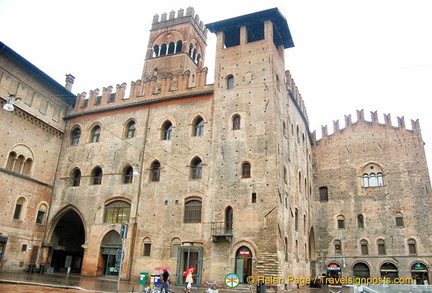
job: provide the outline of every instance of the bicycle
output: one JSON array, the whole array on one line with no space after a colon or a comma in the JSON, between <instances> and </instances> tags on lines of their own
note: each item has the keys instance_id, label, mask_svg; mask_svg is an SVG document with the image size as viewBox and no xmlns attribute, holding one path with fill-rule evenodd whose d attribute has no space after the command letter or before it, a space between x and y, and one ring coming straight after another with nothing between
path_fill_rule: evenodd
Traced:
<instances>
[{"instance_id":1,"label":"bicycle","mask_svg":"<svg viewBox=\"0 0 432 293\"><path fill-rule=\"evenodd\" d=\"M218 282L217 281L211 282L206 281L205 284L207 287L208 285L208 289L206 289L205 293L218 293L218 289L216 289L222 287L222 285Z\"/></svg>"}]
</instances>

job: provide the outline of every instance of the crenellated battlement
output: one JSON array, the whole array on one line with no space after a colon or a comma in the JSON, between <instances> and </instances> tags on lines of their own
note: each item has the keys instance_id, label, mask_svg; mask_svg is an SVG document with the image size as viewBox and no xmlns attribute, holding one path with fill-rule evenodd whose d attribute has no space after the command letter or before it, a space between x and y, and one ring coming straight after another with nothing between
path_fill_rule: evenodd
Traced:
<instances>
[{"instance_id":1,"label":"crenellated battlement","mask_svg":"<svg viewBox=\"0 0 432 293\"><path fill-rule=\"evenodd\" d=\"M303 114L306 120L309 121L304 101L292 77L290 72L286 69L285 74L286 88L290 96L295 102L299 109Z\"/></svg>"},{"instance_id":2,"label":"crenellated battlement","mask_svg":"<svg viewBox=\"0 0 432 293\"><path fill-rule=\"evenodd\" d=\"M101 92L99 88L89 91L88 96L86 91L77 95L77 100L75 108L75 113L79 113L116 107L143 101L158 100L162 100L183 95L187 96L199 93L213 91L213 85L206 85L207 67L206 67L193 73L188 70L180 74L175 75L171 73L160 73L152 77L145 78L144 80L131 81L129 89L129 95L127 95L127 83L117 84L115 92L113 86L103 87Z\"/></svg>"},{"instance_id":3,"label":"crenellated battlement","mask_svg":"<svg viewBox=\"0 0 432 293\"><path fill-rule=\"evenodd\" d=\"M204 35L207 35L207 29L204 24L200 19L199 15L195 13L194 7L187 7L186 12L182 8L177 11L177 16L175 11L173 10L168 14L165 12L160 15L157 14L153 16L152 29L158 29L162 27L170 26L174 24L180 24L183 22L189 21L189 19L193 19L195 23Z\"/></svg>"},{"instance_id":4,"label":"crenellated battlement","mask_svg":"<svg viewBox=\"0 0 432 293\"><path fill-rule=\"evenodd\" d=\"M316 137L316 131L312 132L313 142L316 143L340 133L347 129L363 123L364 124L374 125L382 127L387 127L393 129L404 131L408 131L416 134L421 135L421 131L420 127L419 120L411 120L411 129L407 129L405 123L404 117L397 117L397 126L392 124L391 114L383 114L384 122L382 123L379 122L377 111L373 112L370 112L370 120L365 120L364 110L356 110L357 117L357 121L353 122L351 115L344 115L345 125L342 129L338 120L333 121L333 133L329 134L327 125L321 127L321 138L317 140Z\"/></svg>"}]
</instances>

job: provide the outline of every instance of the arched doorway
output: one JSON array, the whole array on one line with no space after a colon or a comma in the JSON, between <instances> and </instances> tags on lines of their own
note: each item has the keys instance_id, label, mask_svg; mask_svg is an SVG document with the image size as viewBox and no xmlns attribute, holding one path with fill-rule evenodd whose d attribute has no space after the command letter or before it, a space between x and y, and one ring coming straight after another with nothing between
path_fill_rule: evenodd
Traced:
<instances>
[{"instance_id":1,"label":"arched doorway","mask_svg":"<svg viewBox=\"0 0 432 293\"><path fill-rule=\"evenodd\" d=\"M101 245L101 259L103 267L103 274L107 276L118 276L119 268L119 261L121 261L117 259L117 254L118 250L122 248L122 242L119 232L112 230L106 234L103 239Z\"/></svg>"},{"instance_id":2,"label":"arched doorway","mask_svg":"<svg viewBox=\"0 0 432 293\"><path fill-rule=\"evenodd\" d=\"M239 278L239 282L241 283L245 283L247 279L247 277L252 275L252 254L251 250L247 247L246 246L242 246L237 250L236 254L236 258L235 271L237 276L238 274Z\"/></svg>"},{"instance_id":3,"label":"arched doorway","mask_svg":"<svg viewBox=\"0 0 432 293\"><path fill-rule=\"evenodd\" d=\"M313 226L310 230L309 235L308 247L308 251L310 262L310 270L311 276L317 276L316 267L316 255L315 238Z\"/></svg>"},{"instance_id":4,"label":"arched doorway","mask_svg":"<svg viewBox=\"0 0 432 293\"><path fill-rule=\"evenodd\" d=\"M390 278L390 279L393 283L393 279L398 278L398 271L397 266L392 263L388 262L381 265L380 272L382 278Z\"/></svg>"},{"instance_id":5,"label":"arched doorway","mask_svg":"<svg viewBox=\"0 0 432 293\"><path fill-rule=\"evenodd\" d=\"M368 265L364 263L360 262L358 263L356 263L353 267L353 276L359 278L370 278L370 270Z\"/></svg>"},{"instance_id":6,"label":"arched doorway","mask_svg":"<svg viewBox=\"0 0 432 293\"><path fill-rule=\"evenodd\" d=\"M341 268L339 264L335 263L330 263L327 268L327 278L335 279L339 279L341 276Z\"/></svg>"},{"instance_id":7,"label":"arched doorway","mask_svg":"<svg viewBox=\"0 0 432 293\"><path fill-rule=\"evenodd\" d=\"M411 276L414 281L415 279L416 284L429 284L428 275L428 270L427 266L423 263L418 262L418 263L413 264L411 268Z\"/></svg>"},{"instance_id":8,"label":"arched doorway","mask_svg":"<svg viewBox=\"0 0 432 293\"><path fill-rule=\"evenodd\" d=\"M85 232L83 223L80 216L73 210L69 210L60 218L55 227L51 238L50 257L50 270L53 272L60 272L81 273L82 262L84 251L82 246L85 242Z\"/></svg>"}]
</instances>

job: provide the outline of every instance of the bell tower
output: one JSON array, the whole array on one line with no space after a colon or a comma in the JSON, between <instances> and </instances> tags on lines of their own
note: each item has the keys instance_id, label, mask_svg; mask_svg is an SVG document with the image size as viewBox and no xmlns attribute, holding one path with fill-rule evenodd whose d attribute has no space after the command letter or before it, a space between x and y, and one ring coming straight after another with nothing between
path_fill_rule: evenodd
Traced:
<instances>
[{"instance_id":1,"label":"bell tower","mask_svg":"<svg viewBox=\"0 0 432 293\"><path fill-rule=\"evenodd\" d=\"M207 36L207 30L192 7L188 7L185 14L184 9L179 9L176 16L175 11L171 11L168 16L165 12L159 18L159 14L154 16L150 34L142 77L142 81L155 80L160 80L168 77L175 80L181 76L189 75L189 82L188 86L195 86L195 74L203 68L205 55Z\"/></svg>"}]
</instances>

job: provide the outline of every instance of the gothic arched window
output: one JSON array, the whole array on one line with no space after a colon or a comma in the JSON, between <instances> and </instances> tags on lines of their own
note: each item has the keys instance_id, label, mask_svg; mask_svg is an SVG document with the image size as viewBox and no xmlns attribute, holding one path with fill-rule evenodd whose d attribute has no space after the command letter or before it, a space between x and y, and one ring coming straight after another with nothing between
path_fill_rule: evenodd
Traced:
<instances>
[{"instance_id":1,"label":"gothic arched window","mask_svg":"<svg viewBox=\"0 0 432 293\"><path fill-rule=\"evenodd\" d=\"M373 163L369 163L364 167L362 171L362 175L363 187L379 187L384 186L384 177L382 168L377 164Z\"/></svg>"},{"instance_id":2,"label":"gothic arched window","mask_svg":"<svg viewBox=\"0 0 432 293\"><path fill-rule=\"evenodd\" d=\"M202 177L202 164L203 166L201 159L197 157L196 157L191 161L190 168L190 178L193 179L201 179Z\"/></svg>"}]
</instances>

